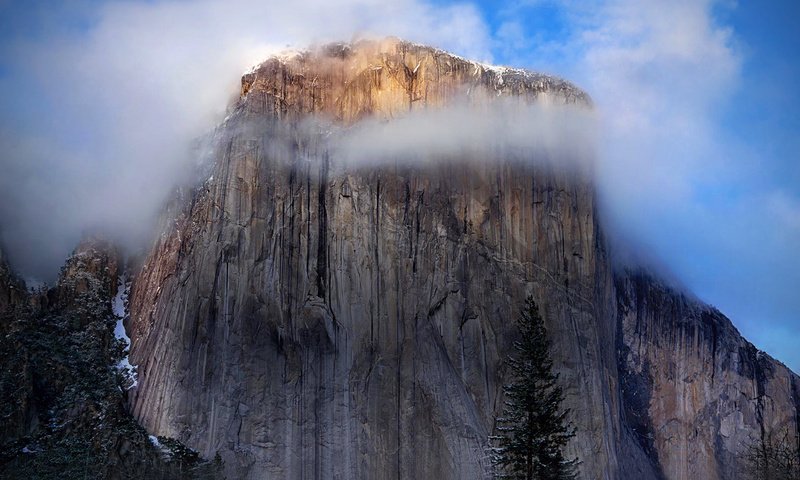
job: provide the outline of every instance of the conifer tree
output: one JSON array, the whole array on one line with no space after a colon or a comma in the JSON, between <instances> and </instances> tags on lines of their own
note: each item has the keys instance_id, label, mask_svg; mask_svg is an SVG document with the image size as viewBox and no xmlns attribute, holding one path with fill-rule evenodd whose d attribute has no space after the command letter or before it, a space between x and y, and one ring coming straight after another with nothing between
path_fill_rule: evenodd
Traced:
<instances>
[{"instance_id":1,"label":"conifer tree","mask_svg":"<svg viewBox=\"0 0 800 480\"><path fill-rule=\"evenodd\" d=\"M506 364L510 371L510 383L503 387L505 398L502 415L496 419L497 435L492 437L491 459L496 477L531 480L558 480L575 478L578 463L577 459L568 460L564 458L562 449L574 434L574 428L568 420L569 410L562 410L560 405L564 397L562 389L558 384L558 375L552 373L552 361L550 357L550 347L543 321L533 298L529 296L518 320L521 340L514 342L514 353L507 358Z\"/></svg>"}]
</instances>

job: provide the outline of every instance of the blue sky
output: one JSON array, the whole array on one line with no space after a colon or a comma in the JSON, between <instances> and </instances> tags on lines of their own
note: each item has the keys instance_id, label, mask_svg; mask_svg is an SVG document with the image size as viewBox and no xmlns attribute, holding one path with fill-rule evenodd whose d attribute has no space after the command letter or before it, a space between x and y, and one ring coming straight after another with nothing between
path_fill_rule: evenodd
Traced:
<instances>
[{"instance_id":1,"label":"blue sky","mask_svg":"<svg viewBox=\"0 0 800 480\"><path fill-rule=\"evenodd\" d=\"M497 38L517 39L494 48L495 60L562 74L587 89L608 116L616 115L618 106L630 110L644 123L652 120L654 129L613 125L609 134L615 137L605 154L622 163L606 166L605 198L623 235L634 240L651 260L667 266L675 276L703 299L725 312L749 340L791 366L796 371L800 370L800 254L800 102L800 63L796 54L800 46L800 33L794 21L800 17L798 2L772 2L768 8L757 2L591 2L591 7L568 2L522 1L498 10L493 2L481 2L480 8ZM659 16L675 28L675 32L651 33L661 28ZM617 65L596 60L612 50ZM660 97L640 104L627 96ZM658 175L650 178L642 167L649 162ZM686 52L677 52L669 45L685 43ZM639 10L628 19L616 10ZM688 131L681 128L682 117L691 117ZM597 39L599 30L612 38Z\"/></svg>"},{"instance_id":2,"label":"blue sky","mask_svg":"<svg viewBox=\"0 0 800 480\"><path fill-rule=\"evenodd\" d=\"M667 266L678 280L729 316L749 340L800 372L800 178L800 61L800 31L792 24L800 15L800 4L789 1L762 3L704 0L644 1L639 0L470 2L407 0L367 0L267 2L253 0L209 1L128 1L77 0L61 2L0 0L0 131L5 175L0 180L0 214L4 240L21 265L34 276L48 276L85 230L101 224L132 240L145 234L131 225L147 223L174 178L190 164L185 145L220 119L242 70L276 49L367 33L396 35L433 44L468 57L544 71L569 78L592 94L601 119L598 185L615 235L629 240L639 258ZM26 258L25 250L36 250L36 258Z\"/></svg>"}]
</instances>

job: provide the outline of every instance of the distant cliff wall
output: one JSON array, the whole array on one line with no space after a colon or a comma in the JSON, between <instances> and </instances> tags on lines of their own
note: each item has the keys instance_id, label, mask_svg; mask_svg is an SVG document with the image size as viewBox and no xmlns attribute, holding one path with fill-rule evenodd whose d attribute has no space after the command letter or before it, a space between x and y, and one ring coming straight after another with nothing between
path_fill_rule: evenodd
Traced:
<instances>
[{"instance_id":1,"label":"distant cliff wall","mask_svg":"<svg viewBox=\"0 0 800 480\"><path fill-rule=\"evenodd\" d=\"M715 309L641 271L619 272L615 280L618 305L618 340L620 373L626 416L642 446L657 459L666 478L677 480L727 478L744 478L745 452L752 445L759 445L763 438L786 431L789 439L798 439L798 415L800 411L800 378L783 365L757 349L742 337L727 318Z\"/></svg>"}]
</instances>

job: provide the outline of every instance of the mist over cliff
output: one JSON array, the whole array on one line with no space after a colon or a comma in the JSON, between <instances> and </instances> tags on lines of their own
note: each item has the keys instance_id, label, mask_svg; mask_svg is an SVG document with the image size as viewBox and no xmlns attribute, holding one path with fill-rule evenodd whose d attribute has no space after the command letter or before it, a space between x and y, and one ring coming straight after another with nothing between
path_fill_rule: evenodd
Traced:
<instances>
[{"instance_id":1,"label":"mist over cliff","mask_svg":"<svg viewBox=\"0 0 800 480\"><path fill-rule=\"evenodd\" d=\"M647 257L619 240L606 216L598 170L607 172L603 131L592 99L574 84L550 75L471 61L436 48L391 38L325 44L270 56L243 74L225 116L210 130L205 117L158 133L147 147L132 147L119 157L150 152L152 165L177 155L163 171L101 170L91 179L114 179L87 190L78 203L110 195L108 203L83 211L70 202L52 206L54 238L40 241L54 247L41 255L41 266L80 228L111 232L111 240L141 247L141 255L126 265L111 242L85 241L67 261L56 288L26 292L0 250L0 321L2 354L22 366L24 375L5 378L0 394L14 396L1 468L14 473L62 458L35 446L75 438L73 427L101 431L110 475L130 461L155 470L177 466L158 456L159 438L191 455L196 467L238 478L485 478L493 474L487 454L508 375L502 364L519 334L513 320L524 298L532 295L540 304L552 346L553 360L576 431L566 454L581 458L580 479L743 479L746 447L782 434L797 437L800 385L797 375L743 338L727 317L660 274ZM41 347L61 339L48 333L51 315L70 337L72 352L83 352L86 339L102 346L88 362L106 388L96 399L127 427L117 433L91 414L93 407L60 409L55 424L49 401L85 405L70 396L83 377L43 374L26 364L48 360ZM19 212L5 206L4 234L16 239L24 255L38 252L12 220L41 206L37 198ZM10 178L24 178L23 156L14 154ZM156 122L132 134L130 142L161 126ZM136 366L136 377L121 375L120 365ZM130 336L130 352L110 338ZM152 150L172 135L174 144L163 151ZM26 185L3 192L11 197L30 190ZM82 327L94 329L97 339L82 335ZM64 192L81 185L66 178ZM57 393L42 397L38 384ZM136 126L122 121L119 134Z\"/></svg>"},{"instance_id":2,"label":"mist over cliff","mask_svg":"<svg viewBox=\"0 0 800 480\"><path fill-rule=\"evenodd\" d=\"M310 0L282 3L241 0L222 3L206 0L195 2L111 2L98 4L75 2L31 8L35 22L24 42L9 38L0 47L9 75L2 77L4 110L0 118L0 143L3 147L0 193L0 227L11 261L24 276L54 282L60 265L84 234L100 232L135 251L148 243L158 212L177 184L192 181L198 154L195 143L225 118L227 106L238 93L241 72L288 46L303 48L309 44L391 32L456 50L473 58L489 59L487 33L474 6L464 5L435 7L418 0L392 2L355 0L324 2ZM75 20L66 27L59 23L65 18Z\"/></svg>"},{"instance_id":3,"label":"mist over cliff","mask_svg":"<svg viewBox=\"0 0 800 480\"><path fill-rule=\"evenodd\" d=\"M572 84L548 75L489 67L418 44L389 39L381 41L332 44L296 55L272 57L242 77L240 98L218 132L204 183L178 196L162 219L163 229L138 272L130 296L131 363L139 366L139 386L132 392L131 410L148 431L178 439L208 457L220 454L230 475L256 479L265 472L293 478L482 478L490 473L485 454L501 400L502 362L517 333L511 319L526 294L541 302L570 413L578 428L568 453L582 458L581 478L742 478L742 448L772 432L797 431L797 376L744 339L723 314L646 271L614 267L601 220L591 164L581 161L594 150L581 118L591 107L587 96ZM435 119L451 121L460 142L427 136ZM476 96L475 117L458 115L465 92ZM542 134L515 137L512 119ZM508 100L524 115L489 115L494 110L509 114ZM495 132L511 132L508 142L495 140ZM580 128L561 128L565 118ZM481 110L484 100L499 104Z\"/></svg>"},{"instance_id":4,"label":"mist over cliff","mask_svg":"<svg viewBox=\"0 0 800 480\"><path fill-rule=\"evenodd\" d=\"M474 94L443 108L411 111L388 120L366 119L349 128L331 132L333 152L341 157L346 164L354 166L377 167L398 161L410 165L446 161L457 162L473 156L479 156L486 162L514 159L521 163L555 164L565 169L592 169L596 156L593 114L587 106L564 105L558 100L547 101L544 94L536 104L522 105L506 98L480 99L481 94Z\"/></svg>"},{"instance_id":5,"label":"mist over cliff","mask_svg":"<svg viewBox=\"0 0 800 480\"><path fill-rule=\"evenodd\" d=\"M192 180L197 140L224 119L226 106L237 93L240 73L275 52L325 42L391 34L437 46L471 59L528 67L568 77L593 95L597 120L597 182L608 232L654 264L664 264L703 298L736 314L738 325L761 346L792 364L798 300L793 288L800 280L794 242L800 233L797 170L791 162L792 117L779 98L791 98L792 87L775 85L788 71L759 63L772 57L774 67L786 64L780 53L791 47L789 41L756 55L728 14L751 7L723 1L639 2L632 0L603 0L586 7L574 2L514 2L490 9L478 3L429 2L425 0L345 0L332 3L306 0L284 3L233 0L223 7L216 1L81 1L45 5L36 1L1 3L3 33L0 37L0 140L3 150L0 184L0 227L12 264L27 276L53 281L60 263L85 232L102 231L140 252L153 232L154 218L176 183ZM730 134L729 115L742 106L753 112L772 109L770 115L739 115L739 134ZM778 6L768 12L777 19L793 17ZM753 135L762 138L757 147L746 142Z\"/></svg>"}]
</instances>

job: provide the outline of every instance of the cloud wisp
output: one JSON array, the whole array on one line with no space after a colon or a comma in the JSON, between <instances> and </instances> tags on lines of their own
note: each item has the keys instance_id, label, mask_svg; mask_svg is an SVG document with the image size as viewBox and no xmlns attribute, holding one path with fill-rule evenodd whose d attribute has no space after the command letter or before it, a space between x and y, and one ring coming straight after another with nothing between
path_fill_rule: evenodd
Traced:
<instances>
[{"instance_id":1,"label":"cloud wisp","mask_svg":"<svg viewBox=\"0 0 800 480\"><path fill-rule=\"evenodd\" d=\"M786 332L800 338L800 298L795 294L800 281L800 259L795 245L800 237L800 186L792 192L763 173L782 164L780 160L766 158L770 145L744 144L731 129L728 114L742 94L755 104L759 95L775 95L743 82L748 62L743 41L719 13L737 7L723 0L681 0L673 2L624 0L601 0L588 6L582 2L519 2L504 14L500 33L532 49L528 57L512 52L520 62L536 62L527 66L558 71L587 88L596 104L598 118L598 185L606 221L616 242L625 244L632 261L668 266L674 275L705 301L713 303L731 317L749 340L800 370L800 359L795 348L787 348ZM525 15L535 17L545 13L557 19L557 28L550 34L525 30Z\"/></svg>"},{"instance_id":2,"label":"cloud wisp","mask_svg":"<svg viewBox=\"0 0 800 480\"><path fill-rule=\"evenodd\" d=\"M150 236L149 226L175 182L188 174L196 160L191 144L226 115L225 108L238 90L239 73L281 49L372 34L398 36L436 46L475 60L493 60L557 73L585 87L597 107L591 129L598 150L597 181L611 233L639 252L669 266L684 284L731 316L749 339L799 369L800 357L783 339L800 335L799 311L800 259L795 247L800 235L800 190L765 179L761 145L745 145L725 128L724 112L741 92L747 62L735 32L721 20L718 11L731 8L727 0L602 0L595 2L522 0L506 4L491 26L472 3L445 4L423 0L299 0L289 3L248 0L183 2L179 0L75 2L83 8L69 12L72 27L30 37L0 37L0 140L3 150L0 184L0 235L16 267L29 275L49 279L85 231L102 230L133 246ZM456 116L465 123L455 135L469 138L439 138L436 129L415 130L414 125L454 119L410 117L391 126L369 122L346 136L340 148L371 152L375 144L368 139L384 137L383 147L400 150L422 145L445 152L460 141L492 142L480 134L510 127L495 120L460 116L457 107L441 116ZM519 123L539 129L538 112L526 112ZM58 23L43 8L32 21L49 26ZM392 143L399 132L414 141ZM768 94L749 88L750 98Z\"/></svg>"},{"instance_id":3,"label":"cloud wisp","mask_svg":"<svg viewBox=\"0 0 800 480\"><path fill-rule=\"evenodd\" d=\"M390 121L366 119L349 128L338 130L331 136L333 152L348 166L358 167L400 162L419 165L448 159L473 158L495 159L500 158L540 163L555 162L561 167L578 169L585 171L590 168L595 157L595 126L593 112L582 106L542 102L527 104L517 101L497 99L477 105L473 102L456 102L452 105L430 110L416 110Z\"/></svg>"},{"instance_id":4,"label":"cloud wisp","mask_svg":"<svg viewBox=\"0 0 800 480\"><path fill-rule=\"evenodd\" d=\"M745 59L732 29L721 23L714 11L728 6L716 1L638 2L624 1L609 2L607 9L597 12L581 33L586 77L599 105L604 142L600 146L602 161L598 180L610 221L619 234L634 239L633 243L664 260L693 291L731 316L747 338L797 369L800 361L794 349L787 349L780 336L769 333L775 325L800 336L797 314L800 304L795 291L800 282L800 258L793 243L800 239L800 230L792 220L800 214L800 198L762 180L756 157L724 128L726 108L740 90Z\"/></svg>"},{"instance_id":5,"label":"cloud wisp","mask_svg":"<svg viewBox=\"0 0 800 480\"><path fill-rule=\"evenodd\" d=\"M4 243L16 267L26 275L51 280L68 253L84 233L100 231L129 246L138 245L151 234L152 219L178 179L186 177L196 159L191 144L224 117L226 107L238 91L239 74L279 50L321 42L353 38L357 35L392 34L434 44L473 58L489 59L488 29L475 8L464 3L438 7L421 0L348 0L337 2L306 0L284 3L249 0L188 2L169 0L158 2L112 2L85 6L83 11L70 12L72 22L88 26L29 39L10 38L1 46L4 57L0 88L3 92L0 135L4 148L0 186L0 226ZM44 9L31 21L46 24L55 22Z\"/></svg>"}]
</instances>

